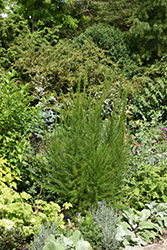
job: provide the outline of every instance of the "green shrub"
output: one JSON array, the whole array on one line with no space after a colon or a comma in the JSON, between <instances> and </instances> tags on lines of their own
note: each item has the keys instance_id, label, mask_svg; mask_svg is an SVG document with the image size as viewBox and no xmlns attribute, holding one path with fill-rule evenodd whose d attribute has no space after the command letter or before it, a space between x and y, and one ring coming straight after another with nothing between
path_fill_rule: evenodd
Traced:
<instances>
[{"instance_id":1,"label":"green shrub","mask_svg":"<svg viewBox=\"0 0 167 250\"><path fill-rule=\"evenodd\" d=\"M152 124L146 122L142 124L137 120L135 125L131 123L131 128L133 133L132 138L131 154L127 165L128 173L127 177L124 180L124 185L123 189L124 197L122 201L122 197L118 197L118 204L125 204L122 206L131 206L137 209L142 208L146 202L150 203L152 200L156 200L159 202L166 202L165 194L166 190L166 186L165 182L166 176L165 171L167 164L166 152L166 148L167 128L162 124L156 125L156 121Z\"/></svg>"},{"instance_id":2,"label":"green shrub","mask_svg":"<svg viewBox=\"0 0 167 250\"><path fill-rule=\"evenodd\" d=\"M40 108L34 107L30 107L30 100L28 97L27 89L28 87L27 85L23 86L19 86L19 84L14 77L17 72L11 71L13 72L8 72L8 76L6 78L2 78L2 82L0 88L0 111L1 109L0 116L0 156L7 160L7 163L13 165L15 171L20 174L20 170L18 168L19 163L23 162L23 157L26 153L28 148L30 145L29 138L33 128L37 126L36 124L41 124L40 115Z\"/></svg>"},{"instance_id":3,"label":"green shrub","mask_svg":"<svg viewBox=\"0 0 167 250\"><path fill-rule=\"evenodd\" d=\"M45 188L47 188L58 194L60 200L66 200L72 203L77 210L83 211L92 204L97 204L98 200L106 199L112 201L114 204L114 198L118 192L119 193L123 178L126 174L125 167L129 145L125 143L125 117L126 95L120 93L122 96L122 100L118 98L114 106L111 118L109 118L104 122L101 117L102 109L102 105L109 87L104 84L104 91L101 99L97 102L91 103L92 98L90 92L87 98L85 87L83 87L83 95L80 91L80 85L78 88L77 94L71 94L71 101L68 106L64 101L63 109L60 110L60 123L56 122L55 131L46 142L45 153L41 160L42 160L41 165L43 164L41 171L42 180L44 183Z\"/></svg>"},{"instance_id":4,"label":"green shrub","mask_svg":"<svg viewBox=\"0 0 167 250\"><path fill-rule=\"evenodd\" d=\"M11 13L5 18L0 18L0 28L1 26L0 35L0 65L6 70L8 70L15 61L16 57L17 59L17 54L14 45L19 46L22 42L23 38L25 38L30 32L28 29L28 23L18 14L11 14Z\"/></svg>"},{"instance_id":5,"label":"green shrub","mask_svg":"<svg viewBox=\"0 0 167 250\"><path fill-rule=\"evenodd\" d=\"M133 142L134 145L131 148L131 155L129 163L129 165L136 168L136 170L140 169L143 165L152 165L159 166L160 163L167 164L166 157L166 136L167 136L165 125L161 124L157 125L157 121L153 119L153 123L146 122L142 123L139 120L135 122L137 124L131 123L132 136Z\"/></svg>"},{"instance_id":6,"label":"green shrub","mask_svg":"<svg viewBox=\"0 0 167 250\"><path fill-rule=\"evenodd\" d=\"M13 171L12 173L12 170L8 165L6 160L3 160L3 158L0 158L0 186L6 186L6 185L10 186L10 185L16 188L16 184L15 179L20 180L20 179L16 173Z\"/></svg>"},{"instance_id":7,"label":"green shrub","mask_svg":"<svg viewBox=\"0 0 167 250\"><path fill-rule=\"evenodd\" d=\"M166 38L167 27L166 16L163 11L166 10L166 1L157 1L152 4L152 2L148 0L138 0L133 2L136 9L134 10L134 14L131 20L133 20L133 23L127 33L127 37L129 41L129 45L131 50L132 58L139 64L146 64L144 65L152 64L156 59L160 59L166 52L167 43Z\"/></svg>"},{"instance_id":8,"label":"green shrub","mask_svg":"<svg viewBox=\"0 0 167 250\"><path fill-rule=\"evenodd\" d=\"M164 56L161 60L145 70L143 73L133 77L132 80L132 85L134 85L134 90L131 102L132 115L134 120L141 120L145 121L152 122L153 119L156 119L158 125L158 122L164 122L166 121L167 111L167 90L166 85L167 81L166 74L166 56Z\"/></svg>"},{"instance_id":9,"label":"green shrub","mask_svg":"<svg viewBox=\"0 0 167 250\"><path fill-rule=\"evenodd\" d=\"M5 228L0 226L0 249L3 250L20 250L24 243L26 243L26 237L23 230L21 229L16 228L12 227L13 228L7 229Z\"/></svg>"},{"instance_id":10,"label":"green shrub","mask_svg":"<svg viewBox=\"0 0 167 250\"><path fill-rule=\"evenodd\" d=\"M164 203L167 202L166 191L167 193L167 186L166 182L167 176L166 169L167 171L167 165L165 165L159 164L159 166L149 165L142 165L141 169L140 169L133 175L129 178L125 187L124 190L125 195L123 200L122 201L126 206L130 206L134 208L139 209L143 208L146 203L151 203L152 201L156 201L160 203Z\"/></svg>"},{"instance_id":11,"label":"green shrub","mask_svg":"<svg viewBox=\"0 0 167 250\"><path fill-rule=\"evenodd\" d=\"M106 26L102 24L96 24L92 26L87 28L84 33L80 34L77 38L74 39L74 43L77 43L81 48L85 42L85 40L91 40L95 45L96 46L104 51L108 58L114 62L119 62L120 65L124 64L128 64L130 63L130 59L128 47L125 41L123 33L117 28L113 26Z\"/></svg>"},{"instance_id":12,"label":"green shrub","mask_svg":"<svg viewBox=\"0 0 167 250\"><path fill-rule=\"evenodd\" d=\"M45 92L46 97L50 93L58 98L62 90L64 94L71 92L71 88L75 90L78 83L78 80L80 77L83 84L85 77L85 69L87 68L88 77L87 88L94 88L96 93L98 87L97 86L103 83L105 78L105 74L106 70L110 71L110 74L112 74L115 67L111 60L107 59L103 51L99 48L95 47L93 43L87 42L81 48L77 50L75 45L70 41L61 41L54 47L47 44L42 43L37 45L32 42L26 40L19 48L18 55L18 59L14 65L16 71L17 71L19 79L24 83L30 83L32 88L28 91L34 96L36 96L36 101L37 103L40 96L44 97L43 92ZM120 78L118 73L118 78L116 74L114 78L118 80ZM44 90L40 92L40 94L38 90L42 88ZM30 43L30 46L27 46L27 43Z\"/></svg>"}]
</instances>

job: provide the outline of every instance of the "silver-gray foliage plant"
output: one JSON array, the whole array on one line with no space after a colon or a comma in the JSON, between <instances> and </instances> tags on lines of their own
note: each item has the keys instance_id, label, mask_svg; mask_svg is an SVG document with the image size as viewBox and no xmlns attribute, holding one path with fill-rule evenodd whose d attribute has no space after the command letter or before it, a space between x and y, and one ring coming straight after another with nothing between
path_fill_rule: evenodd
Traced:
<instances>
[{"instance_id":1,"label":"silver-gray foliage plant","mask_svg":"<svg viewBox=\"0 0 167 250\"><path fill-rule=\"evenodd\" d=\"M38 231L38 234L33 236L35 237L34 238L29 247L29 250L42 250L45 244L45 241L51 234L55 236L57 235L57 226L55 222L53 222L50 226L48 225L44 226L46 225L41 225L41 226Z\"/></svg>"},{"instance_id":2,"label":"silver-gray foliage plant","mask_svg":"<svg viewBox=\"0 0 167 250\"><path fill-rule=\"evenodd\" d=\"M103 201L98 203L98 209L96 210L93 208L90 209L91 212L95 221L97 224L102 226L102 234L103 236L102 241L102 245L105 250L115 250L119 249L120 243L116 238L117 230L117 226L119 222L118 214L116 213L109 202L108 205L104 199Z\"/></svg>"}]
</instances>

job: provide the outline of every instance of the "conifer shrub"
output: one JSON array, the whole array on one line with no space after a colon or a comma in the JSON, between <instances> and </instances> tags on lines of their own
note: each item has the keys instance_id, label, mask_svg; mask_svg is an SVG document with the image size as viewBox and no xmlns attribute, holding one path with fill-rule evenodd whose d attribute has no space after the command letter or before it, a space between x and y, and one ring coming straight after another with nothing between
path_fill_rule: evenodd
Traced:
<instances>
[{"instance_id":1,"label":"conifer shrub","mask_svg":"<svg viewBox=\"0 0 167 250\"><path fill-rule=\"evenodd\" d=\"M82 211L86 209L92 204L97 204L98 201L105 199L114 203L115 197L119 193L123 178L126 174L126 162L128 155L129 145L125 141L125 118L126 96L125 92L120 90L111 115L103 121L101 116L102 110L102 105L109 89L108 84L104 84L103 92L101 98L92 103L91 91L87 96L86 89L86 80L81 94L81 85L78 83L77 93L71 92L71 102L67 104L64 99L63 109L60 110L60 119L56 121L54 131L46 140L45 152L41 158L41 177L44 187L49 189L58 195L60 201L66 200L72 203L77 210Z\"/></svg>"},{"instance_id":2,"label":"conifer shrub","mask_svg":"<svg viewBox=\"0 0 167 250\"><path fill-rule=\"evenodd\" d=\"M90 40L94 43L94 45L101 49L103 49L108 58L114 62L119 62L120 65L124 64L128 64L130 63L130 59L128 46L125 41L124 36L120 29L113 26L107 26L103 24L94 24L94 25L87 28L84 33L80 34L77 38L74 38L74 43L77 42L80 48L88 38Z\"/></svg>"},{"instance_id":3,"label":"conifer shrub","mask_svg":"<svg viewBox=\"0 0 167 250\"><path fill-rule=\"evenodd\" d=\"M29 34L28 25L27 21L26 21L18 14L11 14L11 13L5 18L0 17L0 28L1 26L0 33L0 65L6 70L8 70L15 61L16 55L15 44L17 48L20 44L21 44L23 39Z\"/></svg>"},{"instance_id":4,"label":"conifer shrub","mask_svg":"<svg viewBox=\"0 0 167 250\"><path fill-rule=\"evenodd\" d=\"M0 227L0 249L3 250L20 250L22 247L25 242L26 244L26 237L24 233L23 229L19 228L11 227L13 228L8 228L8 229L1 226Z\"/></svg>"},{"instance_id":5,"label":"conifer shrub","mask_svg":"<svg viewBox=\"0 0 167 250\"><path fill-rule=\"evenodd\" d=\"M105 77L105 72L108 71L112 74L115 68L115 65L110 59L106 58L105 52L97 47L90 41L85 41L84 45L79 49L77 49L75 44L70 41L61 41L55 46L51 46L50 44L42 43L35 42L31 42L25 39L20 47L16 49L18 58L15 63L14 67L18 74L18 78L20 79L22 83L30 83L31 87L28 92L32 95L36 97L36 103L38 102L39 97L49 96L51 92L59 101L61 91L68 96L71 88L76 92L76 87L78 83L78 80L81 76L81 81L83 85L85 77L85 70L87 67L88 79L87 89L94 89L94 94L97 90L99 85L103 84ZM115 76L115 81L119 81L121 76L117 67L117 72L118 72ZM45 91L38 91L42 89Z\"/></svg>"}]
</instances>

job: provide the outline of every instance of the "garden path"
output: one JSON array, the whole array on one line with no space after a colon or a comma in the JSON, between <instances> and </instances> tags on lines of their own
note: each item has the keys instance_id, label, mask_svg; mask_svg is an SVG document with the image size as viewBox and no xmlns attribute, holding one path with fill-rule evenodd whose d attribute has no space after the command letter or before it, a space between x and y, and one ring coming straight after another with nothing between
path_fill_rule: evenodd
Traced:
<instances>
[{"instance_id":1,"label":"garden path","mask_svg":"<svg viewBox=\"0 0 167 250\"><path fill-rule=\"evenodd\" d=\"M167 250L167 239L165 240L163 241L165 242L160 243L156 243L149 245L148 245L144 247L139 248L139 250Z\"/></svg>"}]
</instances>

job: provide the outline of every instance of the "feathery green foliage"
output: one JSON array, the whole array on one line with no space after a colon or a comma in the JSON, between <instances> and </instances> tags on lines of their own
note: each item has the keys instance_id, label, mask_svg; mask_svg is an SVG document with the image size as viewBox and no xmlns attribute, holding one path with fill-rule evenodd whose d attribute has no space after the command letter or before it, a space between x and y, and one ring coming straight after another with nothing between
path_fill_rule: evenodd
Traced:
<instances>
[{"instance_id":1,"label":"feathery green foliage","mask_svg":"<svg viewBox=\"0 0 167 250\"><path fill-rule=\"evenodd\" d=\"M60 109L60 122L56 120L55 132L48 138L45 153L45 157L43 157L43 168L41 172L45 187L50 189L58 194L60 200L66 200L72 203L77 210L82 211L87 208L92 204L96 204L100 200L106 199L114 203L115 196L119 193L123 178L126 174L126 163L128 146L125 142L125 118L126 94L121 92L121 87L111 116L104 122L101 117L102 109L102 105L107 93L109 86L104 84L103 93L101 98L93 103L91 103L92 99L91 92L87 97L86 90L86 79L83 87L79 84L77 94L71 93L71 102L68 103L64 102L64 109ZM81 88L83 88L83 93L81 93Z\"/></svg>"},{"instance_id":2,"label":"feathery green foliage","mask_svg":"<svg viewBox=\"0 0 167 250\"><path fill-rule=\"evenodd\" d=\"M161 60L161 61L156 63L153 65L143 73L143 75L138 76L134 76L132 80L132 84L135 86L132 98L132 104L131 106L134 120L141 120L149 122L152 122L155 118L156 116L157 123L164 122L166 121L167 113L167 90L166 86L167 80L167 69L166 56L164 56Z\"/></svg>"},{"instance_id":3,"label":"feathery green foliage","mask_svg":"<svg viewBox=\"0 0 167 250\"><path fill-rule=\"evenodd\" d=\"M15 61L16 55L17 49L16 51L14 44L17 47L21 44L22 40L25 36L29 34L28 25L26 21L18 15L16 13L15 15L11 15L6 18L0 18L0 28L1 26L0 33L0 67L2 67L7 70Z\"/></svg>"},{"instance_id":4,"label":"feathery green foliage","mask_svg":"<svg viewBox=\"0 0 167 250\"><path fill-rule=\"evenodd\" d=\"M134 0L113 0L115 1L102 0L96 1L92 0L91 2L92 14L92 23L103 23L112 26L118 27L122 30L129 30L129 29L133 24L133 22L136 10L136 1Z\"/></svg>"},{"instance_id":5,"label":"feathery green foliage","mask_svg":"<svg viewBox=\"0 0 167 250\"><path fill-rule=\"evenodd\" d=\"M136 10L134 18L134 25L130 29L127 34L132 55L133 59L138 63L142 65L143 63L148 64L153 63L155 59L160 59L167 50L167 38L166 34L167 30L167 2L164 0L153 1L145 0L136 0Z\"/></svg>"}]
</instances>

